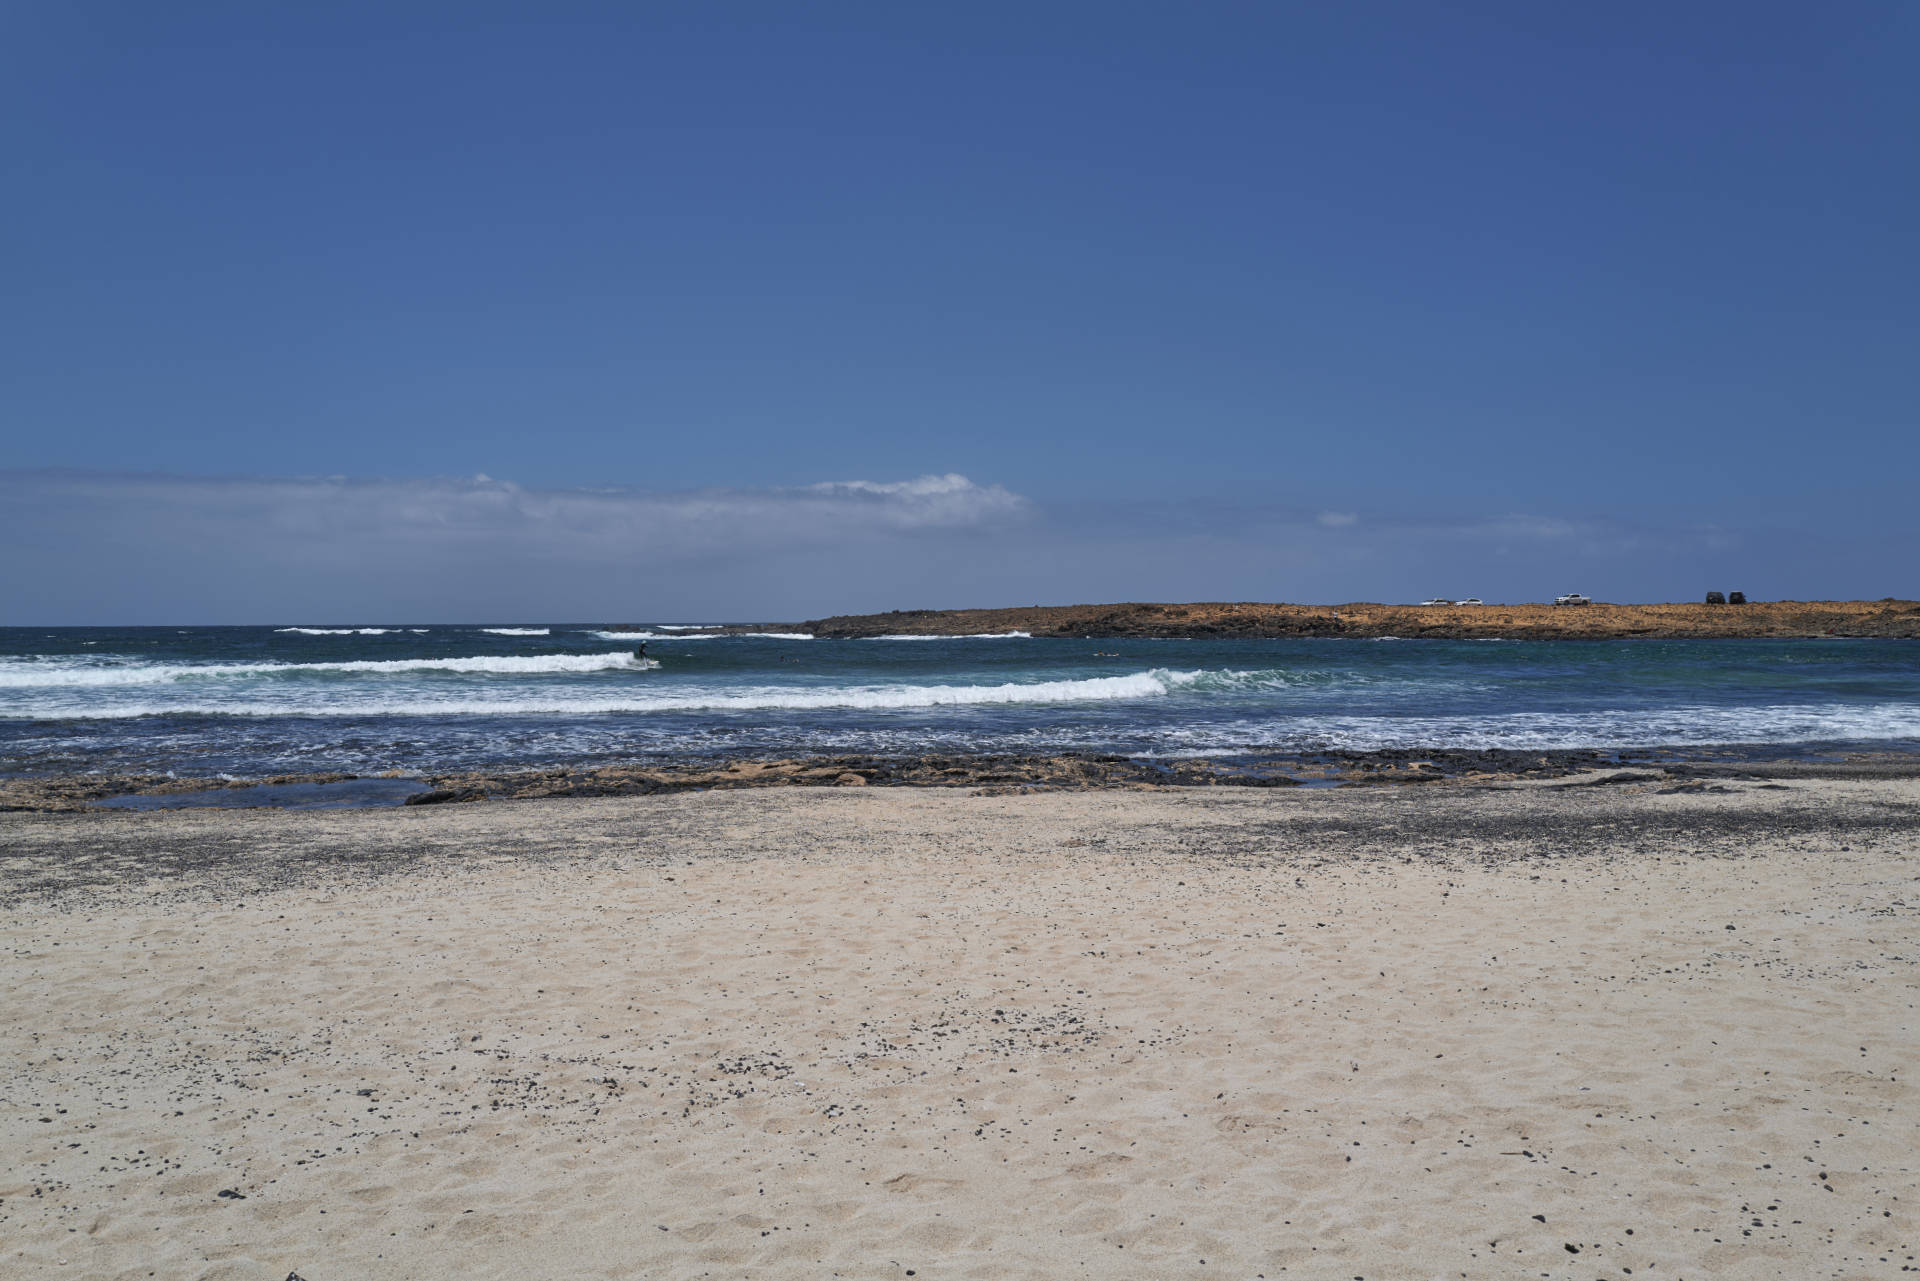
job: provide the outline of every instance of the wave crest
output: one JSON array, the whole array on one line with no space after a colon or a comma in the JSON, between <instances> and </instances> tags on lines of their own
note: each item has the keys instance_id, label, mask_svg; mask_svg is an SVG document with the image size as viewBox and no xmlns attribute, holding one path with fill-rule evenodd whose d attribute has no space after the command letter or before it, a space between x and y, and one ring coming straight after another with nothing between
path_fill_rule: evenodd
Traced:
<instances>
[{"instance_id":1,"label":"wave crest","mask_svg":"<svg viewBox=\"0 0 1920 1281\"><path fill-rule=\"evenodd\" d=\"M863 639L889 641L941 641L967 639L1032 639L1031 634L1023 631L1011 631L1002 633L991 633L947 635L893 634L868 637Z\"/></svg>"},{"instance_id":2,"label":"wave crest","mask_svg":"<svg viewBox=\"0 0 1920 1281\"><path fill-rule=\"evenodd\" d=\"M1012 683L993 686L881 686L785 689L770 686L728 694L719 692L637 697L629 690L593 696L532 695L523 692L498 698L421 698L357 699L318 706L257 703L186 705L132 705L70 713L80 719L114 719L157 714L199 714L256 716L481 715L857 709L878 710L995 704L1038 704L1159 698L1193 682L1202 673L1156 670L1128 675L1052 682ZM464 664L529 662L541 660L471 659L437 661ZM636 666L629 657L605 655L603 667ZM310 664L300 666L328 670L358 665ZM469 665L455 670L489 670Z\"/></svg>"},{"instance_id":3,"label":"wave crest","mask_svg":"<svg viewBox=\"0 0 1920 1281\"><path fill-rule=\"evenodd\" d=\"M276 633L295 633L307 635L383 635L398 629L370 627L356 628L322 628L300 627L284 627L275 629ZM427 629L413 629L421 632Z\"/></svg>"},{"instance_id":4,"label":"wave crest","mask_svg":"<svg viewBox=\"0 0 1920 1281\"><path fill-rule=\"evenodd\" d=\"M160 684L183 680L267 678L313 673L397 674L426 671L480 674L521 675L548 673L584 673L635 668L640 665L629 653L575 655L495 656L295 663L270 663L61 668L38 670L0 670L0 688L109 687Z\"/></svg>"},{"instance_id":5,"label":"wave crest","mask_svg":"<svg viewBox=\"0 0 1920 1281\"><path fill-rule=\"evenodd\" d=\"M795 633L771 632L697 633L675 629L661 632L645 631L634 632L620 631L592 630L585 633L597 638L610 641L668 640L679 641L737 638L762 638L792 640L810 640L815 639L812 633Z\"/></svg>"}]
</instances>

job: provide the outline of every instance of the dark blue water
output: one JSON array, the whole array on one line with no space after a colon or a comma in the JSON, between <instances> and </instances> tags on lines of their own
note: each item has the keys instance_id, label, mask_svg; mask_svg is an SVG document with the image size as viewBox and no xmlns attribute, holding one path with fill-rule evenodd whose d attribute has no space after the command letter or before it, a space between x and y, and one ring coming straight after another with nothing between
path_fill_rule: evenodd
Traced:
<instances>
[{"instance_id":1,"label":"dark blue water","mask_svg":"<svg viewBox=\"0 0 1920 1281\"><path fill-rule=\"evenodd\" d=\"M1402 747L1625 748L1678 744L1920 749L1920 643L1864 640L1559 642L1307 640L1248 641L967 639L827 641L791 636L715 637L689 631L608 632L573 624L377 626L343 628L0 629L0 774L156 769L198 774L576 764L654 757L847 751L1103 751L1174 756ZM631 651L644 638L652 665L637 664Z\"/></svg>"}]
</instances>

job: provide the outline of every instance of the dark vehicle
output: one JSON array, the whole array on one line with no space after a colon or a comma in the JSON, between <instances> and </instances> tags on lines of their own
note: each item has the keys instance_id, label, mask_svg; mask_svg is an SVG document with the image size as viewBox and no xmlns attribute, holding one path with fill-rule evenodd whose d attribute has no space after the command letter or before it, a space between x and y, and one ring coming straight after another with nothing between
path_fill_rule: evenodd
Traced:
<instances>
[{"instance_id":1,"label":"dark vehicle","mask_svg":"<svg viewBox=\"0 0 1920 1281\"><path fill-rule=\"evenodd\" d=\"M1709 605L1723 605L1727 603L1726 595L1719 591L1711 591L1706 594L1705 603Z\"/></svg>"},{"instance_id":2,"label":"dark vehicle","mask_svg":"<svg viewBox=\"0 0 1920 1281\"><path fill-rule=\"evenodd\" d=\"M1732 605L1743 605L1747 603L1747 599L1744 593L1739 591L1735 591L1728 594L1728 603Z\"/></svg>"}]
</instances>

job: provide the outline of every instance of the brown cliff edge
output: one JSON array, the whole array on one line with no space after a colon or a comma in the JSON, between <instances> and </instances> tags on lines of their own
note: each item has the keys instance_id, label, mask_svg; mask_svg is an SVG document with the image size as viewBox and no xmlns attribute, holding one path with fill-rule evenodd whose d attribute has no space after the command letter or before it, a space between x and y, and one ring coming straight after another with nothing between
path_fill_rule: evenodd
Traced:
<instances>
[{"instance_id":1,"label":"brown cliff edge","mask_svg":"<svg viewBox=\"0 0 1920 1281\"><path fill-rule=\"evenodd\" d=\"M962 635L1019 631L1038 637L1107 638L1188 638L1350 637L1564 639L1671 638L1920 637L1920 602L1891 598L1872 601L1780 601L1727 605L1689 603L1554 605L1406 606L1362 602L1328 606L1254 602L1166 604L1135 603L983 609L905 611L824 618L799 625L820 638L854 638L887 635Z\"/></svg>"}]
</instances>

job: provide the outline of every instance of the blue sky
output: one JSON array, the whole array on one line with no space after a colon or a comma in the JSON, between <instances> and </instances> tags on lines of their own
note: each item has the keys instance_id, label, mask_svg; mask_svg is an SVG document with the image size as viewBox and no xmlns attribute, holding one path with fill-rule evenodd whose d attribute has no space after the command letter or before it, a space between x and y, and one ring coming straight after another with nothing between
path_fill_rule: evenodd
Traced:
<instances>
[{"instance_id":1,"label":"blue sky","mask_svg":"<svg viewBox=\"0 0 1920 1281\"><path fill-rule=\"evenodd\" d=\"M9 155L0 353L0 539L34 552L0 561L0 621L208 621L300 617L599 617L611 590L664 616L795 617L846 609L1124 598L1416 599L1437 592L1529 600L1574 588L1621 599L1692 598L1711 586L1765 596L1920 595L1920 308L1920 182L1912 139L1920 117L1920 9L1902 3L1625 5L256 5L13 5L0 20L0 140Z\"/></svg>"}]
</instances>

